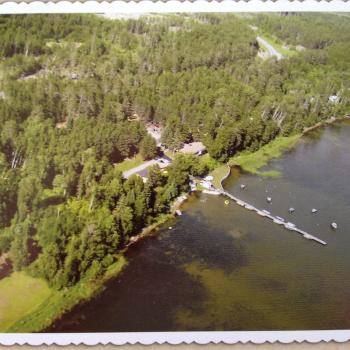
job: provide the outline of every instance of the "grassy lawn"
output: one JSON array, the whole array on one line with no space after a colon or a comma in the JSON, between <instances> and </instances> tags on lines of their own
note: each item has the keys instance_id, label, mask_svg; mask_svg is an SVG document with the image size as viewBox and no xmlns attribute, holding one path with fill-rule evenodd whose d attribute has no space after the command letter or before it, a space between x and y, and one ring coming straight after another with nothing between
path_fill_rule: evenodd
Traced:
<instances>
[{"instance_id":1,"label":"grassy lawn","mask_svg":"<svg viewBox=\"0 0 350 350\"><path fill-rule=\"evenodd\" d=\"M167 150L164 151L164 154L168 157L173 160L175 157L177 153L173 151L167 149Z\"/></svg>"},{"instance_id":2,"label":"grassy lawn","mask_svg":"<svg viewBox=\"0 0 350 350\"><path fill-rule=\"evenodd\" d=\"M137 155L130 159L127 159L120 163L118 163L115 165L116 169L120 170L122 172L127 171L144 163L144 159L143 161L141 154L137 154Z\"/></svg>"},{"instance_id":3,"label":"grassy lawn","mask_svg":"<svg viewBox=\"0 0 350 350\"><path fill-rule=\"evenodd\" d=\"M29 314L52 295L52 292L46 283L46 282L40 279L30 277L23 272L15 272L10 276L1 280L0 283L0 332L4 332L15 322Z\"/></svg>"},{"instance_id":4,"label":"grassy lawn","mask_svg":"<svg viewBox=\"0 0 350 350\"><path fill-rule=\"evenodd\" d=\"M15 317L3 327L0 320L0 331L13 332L38 332L50 326L52 322L81 301L90 299L103 285L107 280L117 275L127 263L125 257L120 254L118 261L109 267L104 276L98 280L94 281L86 281L82 280L77 284L70 288L58 291L50 291L47 286L48 294L44 297L42 296L39 302L30 308L27 307L28 312L22 312L21 314L15 310L12 313ZM26 297L23 297L23 293L18 293L18 289L23 289L16 284L12 284L7 290L12 295L18 295L18 299L22 299L22 304L27 305L28 301ZM0 315L2 314L1 311L2 294L0 285ZM37 283L38 279L28 278ZM12 310L5 310L5 315L10 312Z\"/></svg>"},{"instance_id":5,"label":"grassy lawn","mask_svg":"<svg viewBox=\"0 0 350 350\"><path fill-rule=\"evenodd\" d=\"M118 261L109 267L104 276L96 281L81 281L73 287L58 291L51 289L44 280L31 277L23 272L15 272L10 276L0 281L0 332L37 332L47 327L64 313L83 300L91 298L107 280L117 275L127 263L125 257L120 255Z\"/></svg>"},{"instance_id":6,"label":"grassy lawn","mask_svg":"<svg viewBox=\"0 0 350 350\"><path fill-rule=\"evenodd\" d=\"M213 178L212 184L213 184L215 188L219 188L220 189L222 188L221 183L222 179L226 176L229 170L229 166L225 164L223 165L222 165L213 170L210 174Z\"/></svg>"},{"instance_id":7,"label":"grassy lawn","mask_svg":"<svg viewBox=\"0 0 350 350\"><path fill-rule=\"evenodd\" d=\"M292 136L286 137L279 137L274 140L257 151L252 153L250 152L243 152L234 157L229 160L229 165L238 165L244 170L252 173L261 175L266 176L278 176L281 174L276 171L261 172L260 173L258 169L267 164L271 159L280 157L283 152L294 147L301 135L297 134Z\"/></svg>"}]
</instances>

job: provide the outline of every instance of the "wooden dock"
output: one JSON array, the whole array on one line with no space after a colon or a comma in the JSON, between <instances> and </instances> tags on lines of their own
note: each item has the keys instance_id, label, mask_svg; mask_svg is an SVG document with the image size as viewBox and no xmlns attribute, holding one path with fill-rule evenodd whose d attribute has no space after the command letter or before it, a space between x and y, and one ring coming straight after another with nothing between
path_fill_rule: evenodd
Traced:
<instances>
[{"instance_id":1,"label":"wooden dock","mask_svg":"<svg viewBox=\"0 0 350 350\"><path fill-rule=\"evenodd\" d=\"M259 215L263 217L265 217L271 220L275 223L280 225L283 226L290 231L295 232L299 234L304 238L310 240L312 240L320 244L324 245L328 244L326 242L320 239L315 236L308 233L298 228L293 224L286 222L282 221L277 217L272 215L268 212L263 210L258 209L251 205L241 200L230 193L229 193L224 190L218 189L220 190L217 190L220 194L229 198L235 202L239 205L249 210L254 211Z\"/></svg>"}]
</instances>

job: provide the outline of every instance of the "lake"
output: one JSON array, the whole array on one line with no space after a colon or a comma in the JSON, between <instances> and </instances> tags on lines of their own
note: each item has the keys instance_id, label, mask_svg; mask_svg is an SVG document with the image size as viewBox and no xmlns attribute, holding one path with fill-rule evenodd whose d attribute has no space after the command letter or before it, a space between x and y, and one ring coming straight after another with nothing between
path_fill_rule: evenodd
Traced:
<instances>
[{"instance_id":1,"label":"lake","mask_svg":"<svg viewBox=\"0 0 350 350\"><path fill-rule=\"evenodd\" d=\"M243 173L238 169L234 169L224 185L225 189L258 208L265 209L294 223L300 228L327 242L326 247L305 238L231 202L226 206L224 197L201 194L191 195L183 208L183 215L167 223L152 235L134 245L127 253L129 264L119 276L109 281L101 292L91 300L74 308L49 328L48 332L86 332L244 330L350 329L350 122L345 122L316 130L304 137L296 147L277 160L272 161L262 170L278 170L282 175L277 178L262 177ZM338 224L338 229L333 231L330 225L333 221ZM292 215L287 211L290 207L296 208ZM272 197L271 203L267 203L266 196ZM316 208L319 212L312 214L311 208ZM246 188L242 190L240 184L245 184Z\"/></svg>"}]
</instances>

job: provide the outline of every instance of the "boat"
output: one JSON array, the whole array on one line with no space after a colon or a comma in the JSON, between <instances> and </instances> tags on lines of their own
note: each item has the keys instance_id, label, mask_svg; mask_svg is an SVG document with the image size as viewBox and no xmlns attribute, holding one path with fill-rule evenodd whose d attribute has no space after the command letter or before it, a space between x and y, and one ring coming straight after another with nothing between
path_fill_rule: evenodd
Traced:
<instances>
[{"instance_id":1,"label":"boat","mask_svg":"<svg viewBox=\"0 0 350 350\"><path fill-rule=\"evenodd\" d=\"M285 221L282 217L276 216L276 220L277 219L283 222Z\"/></svg>"},{"instance_id":2,"label":"boat","mask_svg":"<svg viewBox=\"0 0 350 350\"><path fill-rule=\"evenodd\" d=\"M254 207L248 204L247 205L246 203L245 208L249 210L254 210Z\"/></svg>"},{"instance_id":3,"label":"boat","mask_svg":"<svg viewBox=\"0 0 350 350\"><path fill-rule=\"evenodd\" d=\"M178 209L175 211L178 216L181 216L182 214L181 210Z\"/></svg>"},{"instance_id":4,"label":"boat","mask_svg":"<svg viewBox=\"0 0 350 350\"><path fill-rule=\"evenodd\" d=\"M270 202L272 201L272 198L271 197L267 197L267 201Z\"/></svg>"},{"instance_id":5,"label":"boat","mask_svg":"<svg viewBox=\"0 0 350 350\"><path fill-rule=\"evenodd\" d=\"M264 211L260 210L257 210L257 214L261 216L265 216L264 217L267 215Z\"/></svg>"},{"instance_id":6,"label":"boat","mask_svg":"<svg viewBox=\"0 0 350 350\"><path fill-rule=\"evenodd\" d=\"M268 211L264 209L261 211L268 215L272 214Z\"/></svg>"},{"instance_id":7,"label":"boat","mask_svg":"<svg viewBox=\"0 0 350 350\"><path fill-rule=\"evenodd\" d=\"M169 226L168 229L171 230L172 228L172 226Z\"/></svg>"},{"instance_id":8,"label":"boat","mask_svg":"<svg viewBox=\"0 0 350 350\"><path fill-rule=\"evenodd\" d=\"M318 210L314 208L310 211L313 213L316 213Z\"/></svg>"},{"instance_id":9,"label":"boat","mask_svg":"<svg viewBox=\"0 0 350 350\"><path fill-rule=\"evenodd\" d=\"M281 225L285 223L277 219L273 219L273 222L277 224L280 224Z\"/></svg>"},{"instance_id":10,"label":"boat","mask_svg":"<svg viewBox=\"0 0 350 350\"><path fill-rule=\"evenodd\" d=\"M246 185L242 184L240 186L241 189L245 189Z\"/></svg>"},{"instance_id":11,"label":"boat","mask_svg":"<svg viewBox=\"0 0 350 350\"><path fill-rule=\"evenodd\" d=\"M292 207L290 208L289 209L289 213L293 213L295 210L296 209Z\"/></svg>"},{"instance_id":12,"label":"boat","mask_svg":"<svg viewBox=\"0 0 350 350\"><path fill-rule=\"evenodd\" d=\"M331 226L333 229L337 229L338 226L337 223L333 222L332 224L331 222Z\"/></svg>"},{"instance_id":13,"label":"boat","mask_svg":"<svg viewBox=\"0 0 350 350\"><path fill-rule=\"evenodd\" d=\"M285 224L285 228L289 230L294 230L296 226L295 224L288 222Z\"/></svg>"}]
</instances>

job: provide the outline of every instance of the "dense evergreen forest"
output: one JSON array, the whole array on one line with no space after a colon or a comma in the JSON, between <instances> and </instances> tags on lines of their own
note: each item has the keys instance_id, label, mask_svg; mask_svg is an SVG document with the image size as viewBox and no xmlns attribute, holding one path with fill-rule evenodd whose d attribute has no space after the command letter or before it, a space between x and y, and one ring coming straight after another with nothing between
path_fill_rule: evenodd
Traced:
<instances>
[{"instance_id":1,"label":"dense evergreen forest","mask_svg":"<svg viewBox=\"0 0 350 350\"><path fill-rule=\"evenodd\" d=\"M188 190L189 175L204 175L209 166L196 156L177 156L166 175L156 166L152 167L146 184L137 175L125 180L115 165L137 154L148 160L155 155L154 146L145 128L146 122L153 121L163 126L162 143L172 150L189 141L203 141L212 159L222 163L241 150L255 150L280 135L291 135L332 116L340 117L349 112L350 82L350 18L335 14L277 14L271 15L194 14L190 15L156 15L133 20L109 20L97 15L12 15L0 17L0 253L11 259L14 270L26 269L31 275L45 278L52 287L60 288L73 285L83 277L97 278L117 259L117 254L141 228L154 222L160 214L168 212L170 204L180 193ZM294 54L278 61L274 58L260 59L256 28L283 45ZM136 113L140 118L131 120Z\"/></svg>"}]
</instances>

